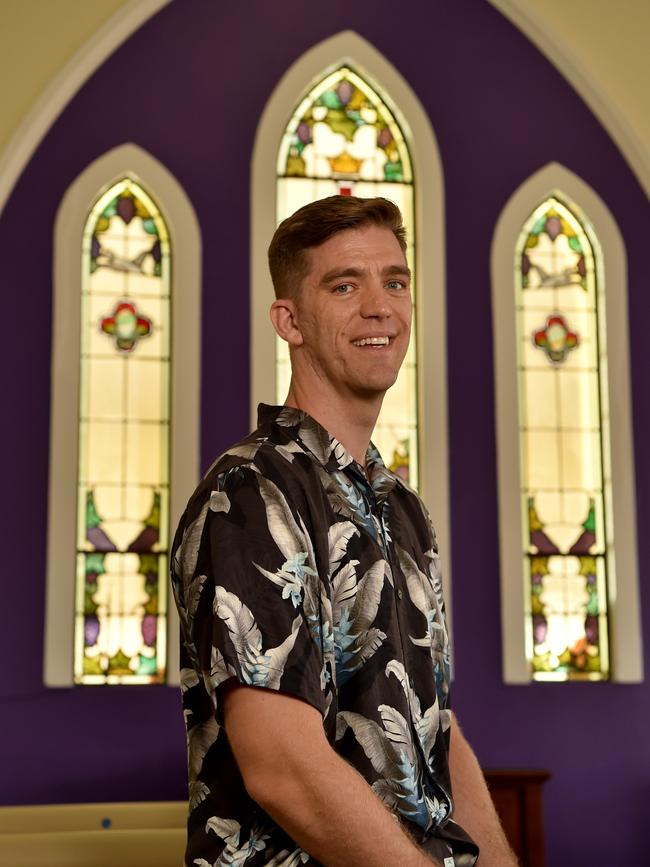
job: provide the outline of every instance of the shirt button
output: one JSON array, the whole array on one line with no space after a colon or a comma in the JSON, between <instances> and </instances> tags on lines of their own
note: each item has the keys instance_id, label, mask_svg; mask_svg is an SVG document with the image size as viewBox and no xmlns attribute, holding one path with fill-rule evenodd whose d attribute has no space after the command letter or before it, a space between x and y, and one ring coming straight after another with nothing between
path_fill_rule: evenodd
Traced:
<instances>
[{"instance_id":1,"label":"shirt button","mask_svg":"<svg viewBox=\"0 0 650 867\"><path fill-rule=\"evenodd\" d=\"M397 590L397 595L399 600L402 600L403 596L403 591L400 589Z\"/></svg>"}]
</instances>

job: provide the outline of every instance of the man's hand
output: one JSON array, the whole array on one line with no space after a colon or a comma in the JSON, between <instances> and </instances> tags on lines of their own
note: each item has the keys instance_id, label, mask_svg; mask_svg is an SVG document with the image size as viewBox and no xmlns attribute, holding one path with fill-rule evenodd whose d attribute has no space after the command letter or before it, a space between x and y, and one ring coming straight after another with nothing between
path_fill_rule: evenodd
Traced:
<instances>
[{"instance_id":1,"label":"man's hand","mask_svg":"<svg viewBox=\"0 0 650 867\"><path fill-rule=\"evenodd\" d=\"M222 686L225 729L247 790L254 800L307 852L327 867L430 867L437 864L409 838L362 777L333 750L326 739L320 713L311 705L282 693L231 683Z\"/></svg>"},{"instance_id":2,"label":"man's hand","mask_svg":"<svg viewBox=\"0 0 650 867\"><path fill-rule=\"evenodd\" d=\"M518 867L518 861L507 842L477 759L463 735L457 722L452 715L449 762L454 806L453 818L472 838L478 844L480 851L477 867Z\"/></svg>"}]
</instances>

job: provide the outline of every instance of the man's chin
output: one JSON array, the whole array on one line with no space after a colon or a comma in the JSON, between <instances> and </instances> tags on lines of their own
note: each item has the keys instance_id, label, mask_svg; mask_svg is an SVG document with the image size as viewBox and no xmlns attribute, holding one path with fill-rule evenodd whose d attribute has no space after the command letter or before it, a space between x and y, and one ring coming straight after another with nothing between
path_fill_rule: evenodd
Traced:
<instances>
[{"instance_id":1,"label":"man's chin","mask_svg":"<svg viewBox=\"0 0 650 867\"><path fill-rule=\"evenodd\" d=\"M397 375L387 375L370 378L358 384L358 386L355 390L358 394L366 399L382 398L389 389L394 385L397 380Z\"/></svg>"}]
</instances>

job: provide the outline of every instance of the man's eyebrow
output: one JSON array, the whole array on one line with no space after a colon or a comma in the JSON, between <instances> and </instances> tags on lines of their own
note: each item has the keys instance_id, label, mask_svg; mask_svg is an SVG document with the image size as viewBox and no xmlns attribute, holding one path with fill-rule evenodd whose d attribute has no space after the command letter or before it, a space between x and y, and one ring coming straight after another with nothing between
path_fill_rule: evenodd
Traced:
<instances>
[{"instance_id":1,"label":"man's eyebrow","mask_svg":"<svg viewBox=\"0 0 650 867\"><path fill-rule=\"evenodd\" d=\"M339 280L347 278L355 278L362 277L366 272L362 269L350 267L341 270L337 269L332 269L323 276L320 281L320 285L326 285ZM397 264L385 267L382 271L382 276L393 276L397 275L411 278L411 270L405 265Z\"/></svg>"},{"instance_id":2,"label":"man's eyebrow","mask_svg":"<svg viewBox=\"0 0 650 867\"><path fill-rule=\"evenodd\" d=\"M323 285L331 283L347 277L359 277L363 276L363 270L350 267L342 270L336 269L331 270L322 277L320 283Z\"/></svg>"},{"instance_id":3,"label":"man's eyebrow","mask_svg":"<svg viewBox=\"0 0 650 867\"><path fill-rule=\"evenodd\" d=\"M410 279L412 275L410 269L405 265L394 265L385 267L381 273L385 276L396 275L400 275L408 277Z\"/></svg>"}]
</instances>

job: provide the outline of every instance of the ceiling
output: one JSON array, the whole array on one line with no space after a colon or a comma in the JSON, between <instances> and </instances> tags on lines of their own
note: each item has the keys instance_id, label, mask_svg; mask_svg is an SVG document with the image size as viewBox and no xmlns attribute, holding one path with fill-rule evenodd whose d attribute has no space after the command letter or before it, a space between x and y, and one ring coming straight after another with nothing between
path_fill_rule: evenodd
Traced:
<instances>
[{"instance_id":1,"label":"ceiling","mask_svg":"<svg viewBox=\"0 0 650 867\"><path fill-rule=\"evenodd\" d=\"M577 89L606 124L621 147L621 135L632 143L622 149L639 174L638 162L650 164L650 3L646 0L570 0L489 0L520 27L574 82ZM84 53L89 42L115 13L124 15L139 6L141 19L167 0L104 0L100 3L76 0L2 0L0 7L0 103L0 156L21 147L27 151L35 145L23 133L40 109L57 76L65 76ZM25 151L21 161L28 159L30 154Z\"/></svg>"}]
</instances>

